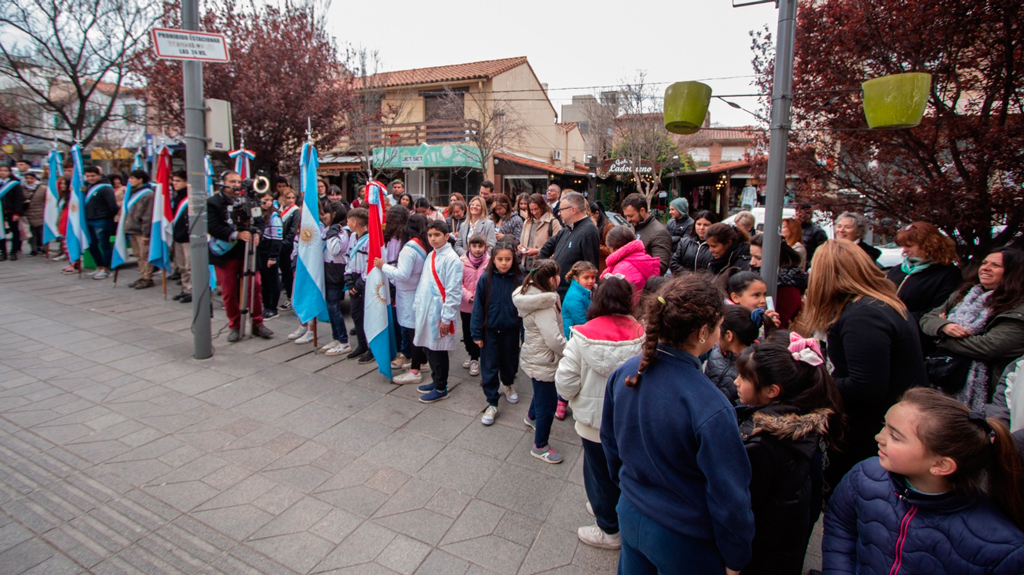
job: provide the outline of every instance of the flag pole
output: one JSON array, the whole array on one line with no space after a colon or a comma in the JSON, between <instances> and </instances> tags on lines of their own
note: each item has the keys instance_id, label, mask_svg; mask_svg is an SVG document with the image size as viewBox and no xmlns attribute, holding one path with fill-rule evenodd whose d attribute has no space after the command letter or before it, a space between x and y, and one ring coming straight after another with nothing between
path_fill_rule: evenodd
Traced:
<instances>
[{"instance_id":1,"label":"flag pole","mask_svg":"<svg viewBox=\"0 0 1024 575\"><path fill-rule=\"evenodd\" d=\"M166 302L167 296L167 271L162 269L162 283L163 297Z\"/></svg>"},{"instance_id":2,"label":"flag pole","mask_svg":"<svg viewBox=\"0 0 1024 575\"><path fill-rule=\"evenodd\" d=\"M114 269L113 288L111 289L116 289L117 285L119 271L119 267Z\"/></svg>"},{"instance_id":3,"label":"flag pole","mask_svg":"<svg viewBox=\"0 0 1024 575\"><path fill-rule=\"evenodd\" d=\"M312 319L313 339L314 354L315 356L319 348L318 339L317 326L318 322L317 318Z\"/></svg>"}]
</instances>

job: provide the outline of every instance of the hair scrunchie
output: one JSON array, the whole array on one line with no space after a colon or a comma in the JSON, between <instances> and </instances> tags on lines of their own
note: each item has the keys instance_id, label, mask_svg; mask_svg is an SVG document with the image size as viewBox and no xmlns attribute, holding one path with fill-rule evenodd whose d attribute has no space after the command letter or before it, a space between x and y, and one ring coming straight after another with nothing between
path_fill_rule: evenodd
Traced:
<instances>
[{"instance_id":1,"label":"hair scrunchie","mask_svg":"<svg viewBox=\"0 0 1024 575\"><path fill-rule=\"evenodd\" d=\"M824 358L817 340L813 338L804 338L794 332L790 332L790 342L788 349L795 361L803 362L815 367L820 366L824 364Z\"/></svg>"}]
</instances>

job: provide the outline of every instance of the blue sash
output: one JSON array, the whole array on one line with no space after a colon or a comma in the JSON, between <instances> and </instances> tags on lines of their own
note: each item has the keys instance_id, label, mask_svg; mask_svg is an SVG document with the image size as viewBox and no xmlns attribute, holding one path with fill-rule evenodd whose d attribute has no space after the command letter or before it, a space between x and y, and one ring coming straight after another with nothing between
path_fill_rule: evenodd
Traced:
<instances>
[{"instance_id":1,"label":"blue sash","mask_svg":"<svg viewBox=\"0 0 1024 575\"><path fill-rule=\"evenodd\" d=\"M106 187L113 189L110 184L103 183L99 183L91 187L88 192L85 200L85 204L88 204L98 191L103 188Z\"/></svg>"},{"instance_id":2,"label":"blue sash","mask_svg":"<svg viewBox=\"0 0 1024 575\"><path fill-rule=\"evenodd\" d=\"M127 204L126 211L130 211L131 209L137 201L146 195L153 193L153 188L143 188L132 194Z\"/></svg>"},{"instance_id":3,"label":"blue sash","mask_svg":"<svg viewBox=\"0 0 1024 575\"><path fill-rule=\"evenodd\" d=\"M0 201L16 186L21 183L15 179L10 179L0 190ZM2 207L0 203L0 240L5 241L6 231L6 222Z\"/></svg>"},{"instance_id":4,"label":"blue sash","mask_svg":"<svg viewBox=\"0 0 1024 575\"><path fill-rule=\"evenodd\" d=\"M186 196L178 207L176 212L172 221L172 225L176 225L181 216L185 213L189 202L188 198Z\"/></svg>"}]
</instances>

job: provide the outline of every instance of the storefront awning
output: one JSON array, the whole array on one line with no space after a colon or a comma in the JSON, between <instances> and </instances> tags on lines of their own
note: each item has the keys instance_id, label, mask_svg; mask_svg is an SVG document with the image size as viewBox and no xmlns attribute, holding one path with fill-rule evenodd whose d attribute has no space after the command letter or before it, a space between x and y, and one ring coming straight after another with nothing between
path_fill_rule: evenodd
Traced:
<instances>
[{"instance_id":1,"label":"storefront awning","mask_svg":"<svg viewBox=\"0 0 1024 575\"><path fill-rule=\"evenodd\" d=\"M442 144L436 145L422 144L418 146L372 148L373 165L378 168L390 168L394 169L409 168L440 168L467 167L481 169L481 160L479 148L471 144Z\"/></svg>"}]
</instances>

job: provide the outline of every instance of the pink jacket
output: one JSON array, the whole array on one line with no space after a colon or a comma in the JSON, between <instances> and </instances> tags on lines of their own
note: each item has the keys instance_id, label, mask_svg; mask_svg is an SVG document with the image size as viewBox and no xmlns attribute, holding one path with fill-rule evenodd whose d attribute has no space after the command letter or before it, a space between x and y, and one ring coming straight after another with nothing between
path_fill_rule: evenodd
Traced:
<instances>
[{"instance_id":1,"label":"pink jacket","mask_svg":"<svg viewBox=\"0 0 1024 575\"><path fill-rule=\"evenodd\" d=\"M485 253L482 262L478 268L474 268L470 262L468 254L462 255L461 260L463 264L462 295L460 307L460 312L471 313L473 310L473 301L470 297L474 296L476 287L479 279L486 269L488 265L490 256Z\"/></svg>"},{"instance_id":2,"label":"pink jacket","mask_svg":"<svg viewBox=\"0 0 1024 575\"><path fill-rule=\"evenodd\" d=\"M629 243L607 256L607 267L602 277L618 274L622 275L635 286L637 300L646 283L647 278L660 275L660 262L659 258L647 255L642 241L638 239Z\"/></svg>"}]
</instances>

